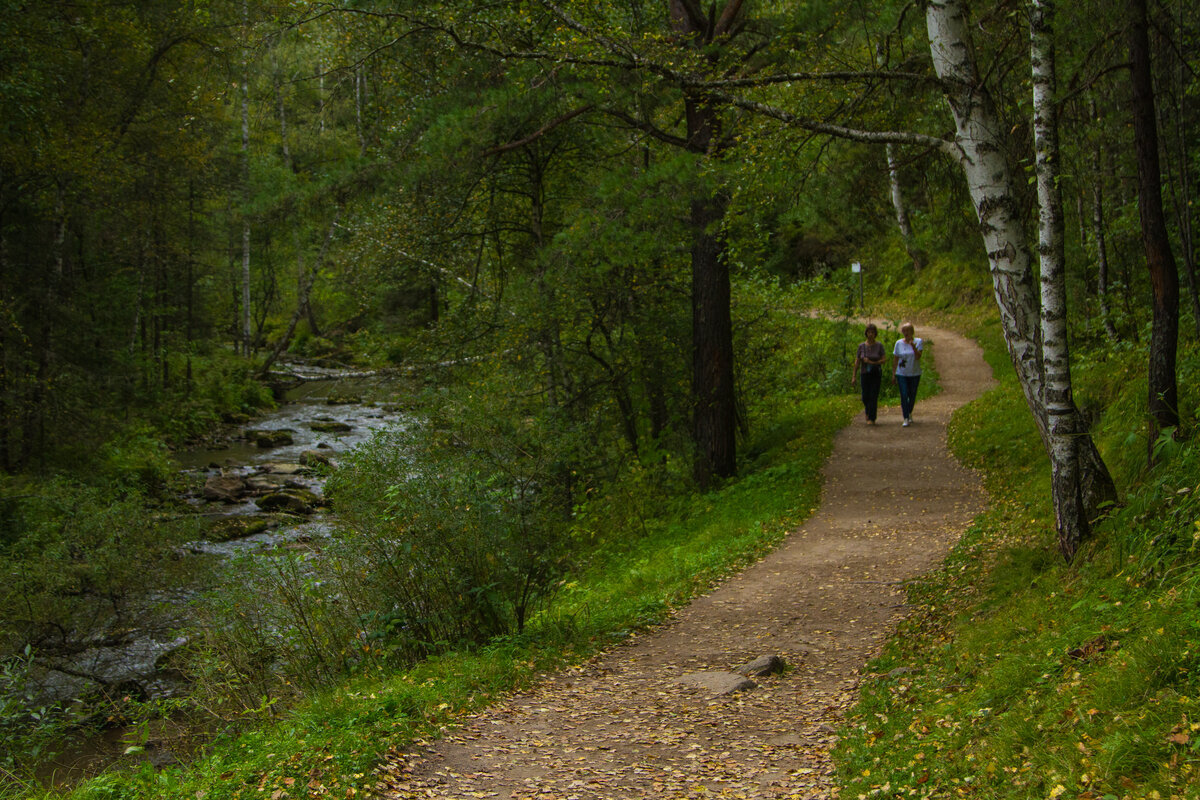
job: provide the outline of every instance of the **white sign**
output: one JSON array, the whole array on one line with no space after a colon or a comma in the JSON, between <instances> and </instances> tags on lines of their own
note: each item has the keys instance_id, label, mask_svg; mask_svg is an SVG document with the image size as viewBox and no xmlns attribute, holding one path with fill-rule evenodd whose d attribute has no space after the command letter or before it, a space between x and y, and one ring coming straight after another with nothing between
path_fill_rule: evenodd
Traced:
<instances>
[{"instance_id":1,"label":"white sign","mask_svg":"<svg viewBox=\"0 0 1200 800\"><path fill-rule=\"evenodd\" d=\"M861 266L860 262L853 262L851 266L852 273L861 273Z\"/></svg>"}]
</instances>

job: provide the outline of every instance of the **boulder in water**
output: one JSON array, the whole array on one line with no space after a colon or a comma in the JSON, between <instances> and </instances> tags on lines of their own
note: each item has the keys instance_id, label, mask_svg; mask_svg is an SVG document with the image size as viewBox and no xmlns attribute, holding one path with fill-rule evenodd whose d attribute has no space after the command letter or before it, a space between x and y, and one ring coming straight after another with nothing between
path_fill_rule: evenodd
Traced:
<instances>
[{"instance_id":1,"label":"boulder in water","mask_svg":"<svg viewBox=\"0 0 1200 800\"><path fill-rule=\"evenodd\" d=\"M329 454L318 450L306 450L301 453L299 458L300 464L307 467L324 466L332 466L332 459Z\"/></svg>"},{"instance_id":2,"label":"boulder in water","mask_svg":"<svg viewBox=\"0 0 1200 800\"><path fill-rule=\"evenodd\" d=\"M245 438L254 441L259 448L271 448L290 445L293 444L292 432L286 429L272 430L251 430L249 429L245 431Z\"/></svg>"},{"instance_id":3,"label":"boulder in water","mask_svg":"<svg viewBox=\"0 0 1200 800\"><path fill-rule=\"evenodd\" d=\"M309 424L309 428L314 431L320 433L344 433L352 431L353 427L347 423L334 421L327 422L314 422Z\"/></svg>"},{"instance_id":4,"label":"boulder in water","mask_svg":"<svg viewBox=\"0 0 1200 800\"><path fill-rule=\"evenodd\" d=\"M238 517L222 518L213 523L207 534L208 540L214 542L223 542L243 538L267 531L270 523L263 518Z\"/></svg>"},{"instance_id":5,"label":"boulder in water","mask_svg":"<svg viewBox=\"0 0 1200 800\"><path fill-rule=\"evenodd\" d=\"M317 497L310 492L299 489L290 489L272 493L256 499L256 503L263 512L281 512L298 515L310 515L319 501Z\"/></svg>"},{"instance_id":6,"label":"boulder in water","mask_svg":"<svg viewBox=\"0 0 1200 800\"><path fill-rule=\"evenodd\" d=\"M240 501L248 491L248 487L244 478L238 475L217 474L208 477L202 490L204 498L209 501L229 503L235 503Z\"/></svg>"}]
</instances>

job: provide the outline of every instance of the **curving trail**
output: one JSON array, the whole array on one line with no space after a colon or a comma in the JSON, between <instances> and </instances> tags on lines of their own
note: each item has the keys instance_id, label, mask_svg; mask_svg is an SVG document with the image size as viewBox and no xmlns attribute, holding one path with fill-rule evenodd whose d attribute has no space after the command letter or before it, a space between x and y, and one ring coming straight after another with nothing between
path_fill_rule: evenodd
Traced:
<instances>
[{"instance_id":1,"label":"curving trail","mask_svg":"<svg viewBox=\"0 0 1200 800\"><path fill-rule=\"evenodd\" d=\"M902 429L898 407L881 408L877 427L866 426L861 415L838 435L826 468L821 509L768 556L678 612L667 624L469 719L443 739L390 756L381 770L385 798L543 798L567 799L728 797L751 798L833 798L836 794L829 754L842 713L854 696L862 666L878 649L906 611L900 583L936 566L971 519L983 509L986 499L978 478L955 461L946 449L946 426L952 411L984 391L993 379L977 345L951 331L922 327L917 332L930 342L943 388L938 397L918 399L912 427ZM763 654L780 654L792 668L784 674L756 678L756 689L726 694L680 681L689 674L732 670Z\"/></svg>"}]
</instances>

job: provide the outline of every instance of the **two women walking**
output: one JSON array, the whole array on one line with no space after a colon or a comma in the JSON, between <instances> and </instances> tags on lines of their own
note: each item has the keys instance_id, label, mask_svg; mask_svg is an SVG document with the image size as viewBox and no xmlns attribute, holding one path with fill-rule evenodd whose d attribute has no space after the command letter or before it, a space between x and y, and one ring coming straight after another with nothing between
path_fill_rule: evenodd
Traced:
<instances>
[{"instance_id":1,"label":"two women walking","mask_svg":"<svg viewBox=\"0 0 1200 800\"><path fill-rule=\"evenodd\" d=\"M904 427L910 427L921 373L921 359L924 347L923 339L916 337L914 326L909 322L904 322L900 329L902 337L894 343L892 354L892 365L893 381L899 388ZM865 329L865 341L858 346L851 383L860 382L862 400L869 425L875 425L885 352L883 345L875 340L879 332L874 324L868 324Z\"/></svg>"}]
</instances>

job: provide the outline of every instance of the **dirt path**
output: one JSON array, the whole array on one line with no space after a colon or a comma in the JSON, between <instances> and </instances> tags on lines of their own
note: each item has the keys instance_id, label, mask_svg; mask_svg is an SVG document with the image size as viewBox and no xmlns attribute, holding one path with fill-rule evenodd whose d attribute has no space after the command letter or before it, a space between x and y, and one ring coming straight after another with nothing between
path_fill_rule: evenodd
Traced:
<instances>
[{"instance_id":1,"label":"dirt path","mask_svg":"<svg viewBox=\"0 0 1200 800\"><path fill-rule=\"evenodd\" d=\"M948 455L945 428L952 411L985 390L992 377L977 345L949 331L921 328L918 333L930 341L944 391L934 398L918 399L912 427L902 429L898 407L881 409L877 427L866 426L861 415L838 435L826 469L822 508L767 557L679 612L664 626L468 720L442 740L393 757L385 767L386 798L544 798L567 799L728 797L749 798L830 798L836 796L829 753L836 727L859 682L859 671L905 614L899 583L934 567L986 500L978 479ZM762 655L780 655L791 668L781 674L755 678L756 688L720 695L722 676Z\"/></svg>"}]
</instances>

